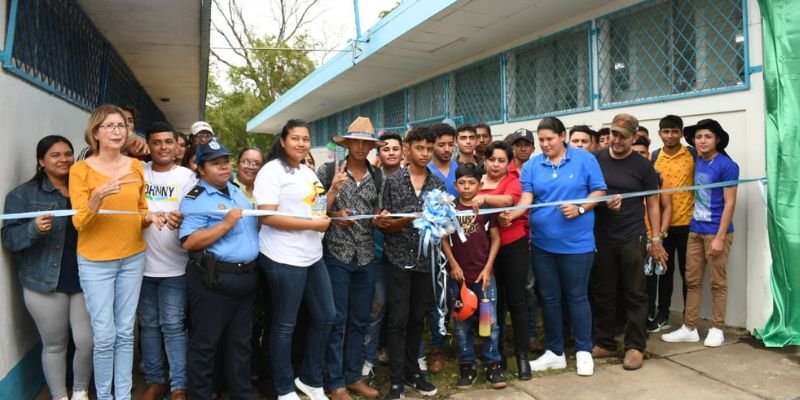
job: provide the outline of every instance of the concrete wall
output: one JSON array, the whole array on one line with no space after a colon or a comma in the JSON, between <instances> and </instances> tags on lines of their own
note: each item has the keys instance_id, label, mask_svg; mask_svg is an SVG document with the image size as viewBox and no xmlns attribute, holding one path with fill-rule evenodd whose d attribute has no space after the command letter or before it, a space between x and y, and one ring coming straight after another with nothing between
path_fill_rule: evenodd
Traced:
<instances>
[{"instance_id":1,"label":"concrete wall","mask_svg":"<svg viewBox=\"0 0 800 400\"><path fill-rule=\"evenodd\" d=\"M35 164L35 146L39 139L48 134L59 134L69 138L78 151L85 146L82 133L88 119L88 113L63 100L27 83L21 79L0 69L0 157L3 167L3 173L0 177L0 193L5 194L33 175ZM3 322L0 326L0 382L39 341L38 333L22 301L21 287L18 282L17 273L11 254L4 250L0 254L0 313L3 317ZM7 0L0 0L0 48L4 48Z\"/></svg>"}]
</instances>

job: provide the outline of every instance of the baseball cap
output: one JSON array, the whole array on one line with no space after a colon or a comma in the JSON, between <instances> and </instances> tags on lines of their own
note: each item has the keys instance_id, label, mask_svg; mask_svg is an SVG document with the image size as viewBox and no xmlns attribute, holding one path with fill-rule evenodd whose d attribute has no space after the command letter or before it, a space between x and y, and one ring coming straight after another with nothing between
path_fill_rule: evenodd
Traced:
<instances>
[{"instance_id":1,"label":"baseball cap","mask_svg":"<svg viewBox=\"0 0 800 400\"><path fill-rule=\"evenodd\" d=\"M525 128L521 128L512 133L509 141L512 145L519 140L525 140L534 145L534 137L533 132Z\"/></svg>"},{"instance_id":2,"label":"baseball cap","mask_svg":"<svg viewBox=\"0 0 800 400\"><path fill-rule=\"evenodd\" d=\"M204 121L198 121L191 125L191 133L192 135L196 135L201 132L204 131L209 131L214 136L214 132L210 124Z\"/></svg>"},{"instance_id":3,"label":"baseball cap","mask_svg":"<svg viewBox=\"0 0 800 400\"><path fill-rule=\"evenodd\" d=\"M211 141L199 146L196 152L195 157L195 161L198 165L204 161L208 161L224 156L230 156L231 154L225 147L220 144L215 140L211 140Z\"/></svg>"},{"instance_id":4,"label":"baseball cap","mask_svg":"<svg viewBox=\"0 0 800 400\"><path fill-rule=\"evenodd\" d=\"M638 119L632 115L625 113L621 113L614 116L610 128L611 131L616 131L622 134L623 136L628 137L634 136L639 125Z\"/></svg>"}]
</instances>

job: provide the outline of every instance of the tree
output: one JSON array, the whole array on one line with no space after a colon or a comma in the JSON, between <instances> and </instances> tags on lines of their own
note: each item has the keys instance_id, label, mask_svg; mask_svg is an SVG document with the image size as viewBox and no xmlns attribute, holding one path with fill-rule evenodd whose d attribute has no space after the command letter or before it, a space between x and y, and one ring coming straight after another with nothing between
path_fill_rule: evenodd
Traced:
<instances>
[{"instance_id":1,"label":"tree","mask_svg":"<svg viewBox=\"0 0 800 400\"><path fill-rule=\"evenodd\" d=\"M321 0L271 0L270 4L276 25L274 33L258 37L246 22L240 4L235 0L214 0L213 4L220 18L212 20L213 29L224 39L232 53L232 57L226 58L212 49L214 61L227 68L225 75L231 87L223 88L218 79L210 76L207 106L207 118L214 128L220 141L233 151L248 147L257 147L265 151L273 139L271 135L247 135L246 122L272 103L282 94L297 84L314 69L315 65L306 52L293 50L307 48L316 45L303 33L305 27L313 21L312 10Z\"/></svg>"}]
</instances>

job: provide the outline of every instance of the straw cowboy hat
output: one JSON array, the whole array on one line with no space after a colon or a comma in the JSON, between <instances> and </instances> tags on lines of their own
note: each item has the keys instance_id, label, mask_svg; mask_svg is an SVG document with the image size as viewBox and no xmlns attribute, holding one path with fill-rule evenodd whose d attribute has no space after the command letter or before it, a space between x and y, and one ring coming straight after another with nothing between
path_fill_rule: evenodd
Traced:
<instances>
[{"instance_id":1,"label":"straw cowboy hat","mask_svg":"<svg viewBox=\"0 0 800 400\"><path fill-rule=\"evenodd\" d=\"M374 128L369 118L360 116L351 123L346 134L334 136L332 139L336 144L342 145L346 139L359 140L374 142L376 148L386 145L386 142L380 140L376 137Z\"/></svg>"}]
</instances>

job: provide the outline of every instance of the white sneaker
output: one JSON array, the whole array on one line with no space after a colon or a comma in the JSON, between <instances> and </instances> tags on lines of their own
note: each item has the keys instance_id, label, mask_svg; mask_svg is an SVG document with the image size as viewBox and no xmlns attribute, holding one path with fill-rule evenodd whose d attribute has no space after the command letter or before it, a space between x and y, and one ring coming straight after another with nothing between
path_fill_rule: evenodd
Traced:
<instances>
[{"instance_id":1,"label":"white sneaker","mask_svg":"<svg viewBox=\"0 0 800 400\"><path fill-rule=\"evenodd\" d=\"M297 394L296 392L291 392L289 393L284 395L278 396L278 400L300 400L300 398Z\"/></svg>"},{"instance_id":2,"label":"white sneaker","mask_svg":"<svg viewBox=\"0 0 800 400\"><path fill-rule=\"evenodd\" d=\"M706 337L704 341L704 346L709 347L718 347L722 345L724 341L724 334L722 330L717 328L710 328Z\"/></svg>"},{"instance_id":3,"label":"white sneaker","mask_svg":"<svg viewBox=\"0 0 800 400\"><path fill-rule=\"evenodd\" d=\"M89 400L88 391L89 390L77 390L79 391L74 391L72 394L71 400Z\"/></svg>"},{"instance_id":4,"label":"white sneaker","mask_svg":"<svg viewBox=\"0 0 800 400\"><path fill-rule=\"evenodd\" d=\"M296 387L307 396L312 400L329 400L324 391L323 387L312 387L303 383L300 378L296 378L294 381Z\"/></svg>"},{"instance_id":5,"label":"white sneaker","mask_svg":"<svg viewBox=\"0 0 800 400\"><path fill-rule=\"evenodd\" d=\"M535 360L531 361L530 362L531 369L534 371L542 371L550 369L562 369L566 368L566 360L564 355L559 356L547 349L544 354Z\"/></svg>"},{"instance_id":6,"label":"white sneaker","mask_svg":"<svg viewBox=\"0 0 800 400\"><path fill-rule=\"evenodd\" d=\"M589 376L593 375L594 365L592 356L591 352L583 351L577 351L576 354L576 359L577 375L582 376Z\"/></svg>"},{"instance_id":7,"label":"white sneaker","mask_svg":"<svg viewBox=\"0 0 800 400\"><path fill-rule=\"evenodd\" d=\"M700 341L699 336L697 329L689 329L686 325L682 325L682 327L670 333L665 334L661 335L661 340L667 342L696 342Z\"/></svg>"}]
</instances>

